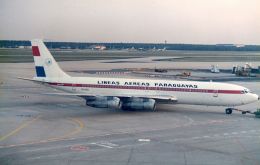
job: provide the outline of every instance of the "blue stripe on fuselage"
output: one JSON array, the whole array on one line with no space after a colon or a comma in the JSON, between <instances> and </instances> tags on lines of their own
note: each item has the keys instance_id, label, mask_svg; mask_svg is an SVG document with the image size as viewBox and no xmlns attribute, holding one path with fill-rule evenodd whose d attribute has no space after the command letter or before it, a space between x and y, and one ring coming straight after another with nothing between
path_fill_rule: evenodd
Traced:
<instances>
[{"instance_id":1,"label":"blue stripe on fuselage","mask_svg":"<svg viewBox=\"0 0 260 165\"><path fill-rule=\"evenodd\" d=\"M36 69L36 73L37 77L46 77L45 71L43 66L36 66L35 69Z\"/></svg>"}]
</instances>

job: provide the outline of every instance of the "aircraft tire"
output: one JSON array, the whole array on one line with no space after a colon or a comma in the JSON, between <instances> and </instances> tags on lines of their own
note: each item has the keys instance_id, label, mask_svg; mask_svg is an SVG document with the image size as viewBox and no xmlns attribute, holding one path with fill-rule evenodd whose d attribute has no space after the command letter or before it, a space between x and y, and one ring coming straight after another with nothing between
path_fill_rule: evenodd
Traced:
<instances>
[{"instance_id":1,"label":"aircraft tire","mask_svg":"<svg viewBox=\"0 0 260 165\"><path fill-rule=\"evenodd\" d=\"M226 114L232 114L232 109L230 108L228 108L225 110Z\"/></svg>"}]
</instances>

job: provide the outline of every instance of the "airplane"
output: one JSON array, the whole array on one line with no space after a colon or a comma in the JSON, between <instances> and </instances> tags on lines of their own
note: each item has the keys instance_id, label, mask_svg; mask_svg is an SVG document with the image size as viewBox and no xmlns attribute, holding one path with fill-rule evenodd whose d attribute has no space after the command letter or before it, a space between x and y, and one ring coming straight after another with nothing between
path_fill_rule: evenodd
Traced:
<instances>
[{"instance_id":1,"label":"airplane","mask_svg":"<svg viewBox=\"0 0 260 165\"><path fill-rule=\"evenodd\" d=\"M88 106L99 108L113 108L125 110L144 110L155 111L157 104L186 104L195 105L218 106L227 106L226 114L232 114L232 107L251 103L259 100L259 96L253 93L248 89L242 86L227 83L211 82L187 81L182 81L162 79L154 80L150 79L128 78L89 77L73 77L64 72L59 66L47 48L42 40L36 39L31 41L33 58L35 64L36 76L31 79L29 78L21 78L19 79L27 80L48 86L64 92L58 93L49 93L49 94L61 96L78 96L85 99L87 107Z\"/></svg>"}]
</instances>

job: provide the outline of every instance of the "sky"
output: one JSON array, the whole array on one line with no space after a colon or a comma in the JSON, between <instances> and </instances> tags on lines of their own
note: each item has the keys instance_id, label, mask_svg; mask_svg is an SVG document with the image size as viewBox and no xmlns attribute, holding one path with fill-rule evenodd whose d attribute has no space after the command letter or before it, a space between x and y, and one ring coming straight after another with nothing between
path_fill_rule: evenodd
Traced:
<instances>
[{"instance_id":1,"label":"sky","mask_svg":"<svg viewBox=\"0 0 260 165\"><path fill-rule=\"evenodd\" d=\"M217 44L233 43L234 44L256 44L260 45L260 0L0 0L0 40L6 39L21 40L29 40L35 38L40 38L51 41L102 42L131 42L154 43L164 43L165 39L169 43Z\"/></svg>"}]
</instances>

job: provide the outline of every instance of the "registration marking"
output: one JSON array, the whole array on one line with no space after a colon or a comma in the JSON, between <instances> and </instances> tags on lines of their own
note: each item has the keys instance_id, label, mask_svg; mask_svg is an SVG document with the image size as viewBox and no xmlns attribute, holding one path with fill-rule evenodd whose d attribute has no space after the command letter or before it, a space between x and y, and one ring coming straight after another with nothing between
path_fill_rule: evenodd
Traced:
<instances>
[{"instance_id":1,"label":"registration marking","mask_svg":"<svg viewBox=\"0 0 260 165\"><path fill-rule=\"evenodd\" d=\"M150 142L152 140L148 139L138 139L139 142Z\"/></svg>"}]
</instances>

